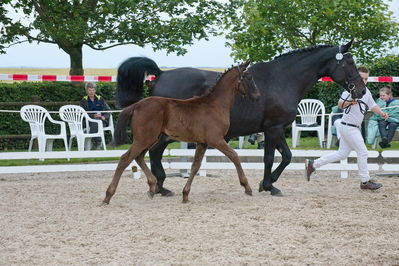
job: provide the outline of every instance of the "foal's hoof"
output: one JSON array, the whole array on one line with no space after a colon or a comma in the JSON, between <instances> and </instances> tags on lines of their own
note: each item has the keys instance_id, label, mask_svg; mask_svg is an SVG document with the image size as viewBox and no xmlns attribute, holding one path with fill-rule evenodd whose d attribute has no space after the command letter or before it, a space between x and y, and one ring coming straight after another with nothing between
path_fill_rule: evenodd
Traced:
<instances>
[{"instance_id":1,"label":"foal's hoof","mask_svg":"<svg viewBox=\"0 0 399 266\"><path fill-rule=\"evenodd\" d=\"M245 191L245 195L246 194L250 196L254 195L252 194L252 190L249 191Z\"/></svg>"},{"instance_id":2,"label":"foal's hoof","mask_svg":"<svg viewBox=\"0 0 399 266\"><path fill-rule=\"evenodd\" d=\"M182 200L182 204L183 202L184 204L189 202L188 198L183 198Z\"/></svg>"},{"instance_id":3,"label":"foal's hoof","mask_svg":"<svg viewBox=\"0 0 399 266\"><path fill-rule=\"evenodd\" d=\"M147 194L150 199L154 199L153 198L155 194L154 192L148 191Z\"/></svg>"},{"instance_id":4,"label":"foal's hoof","mask_svg":"<svg viewBox=\"0 0 399 266\"><path fill-rule=\"evenodd\" d=\"M100 207L104 206L108 206L109 204L109 202L107 202L103 201L100 205Z\"/></svg>"}]
</instances>

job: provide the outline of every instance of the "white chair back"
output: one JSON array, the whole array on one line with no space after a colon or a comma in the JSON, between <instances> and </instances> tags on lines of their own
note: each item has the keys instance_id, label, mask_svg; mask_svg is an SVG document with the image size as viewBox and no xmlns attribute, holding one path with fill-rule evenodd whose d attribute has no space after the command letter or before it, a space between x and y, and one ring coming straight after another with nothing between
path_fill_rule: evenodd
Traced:
<instances>
[{"instance_id":1,"label":"white chair back","mask_svg":"<svg viewBox=\"0 0 399 266\"><path fill-rule=\"evenodd\" d=\"M34 138L38 140L39 151L43 153L46 149L48 150L52 150L53 139L63 139L65 144L66 150L68 150L67 146L66 131L65 123L60 121L55 120L51 117L49 113L44 107L36 105L26 105L21 108L20 113L22 120L29 123L31 132L31 139L29 145L29 151L31 151ZM60 125L60 134L46 134L45 129L45 123L46 119L55 124Z\"/></svg>"},{"instance_id":2,"label":"white chair back","mask_svg":"<svg viewBox=\"0 0 399 266\"><path fill-rule=\"evenodd\" d=\"M46 109L40 106L36 105L26 105L21 108L20 113L22 120L29 123L32 135L38 136L41 133L45 133L44 124L47 117L48 113Z\"/></svg>"},{"instance_id":3,"label":"white chair back","mask_svg":"<svg viewBox=\"0 0 399 266\"><path fill-rule=\"evenodd\" d=\"M86 111L81 107L76 105L63 105L59 110L61 119L69 124L70 132L71 135L76 135L80 132L84 133L83 132L84 128L83 121L84 119L87 115Z\"/></svg>"},{"instance_id":4,"label":"white chair back","mask_svg":"<svg viewBox=\"0 0 399 266\"><path fill-rule=\"evenodd\" d=\"M303 99L299 104L297 109L300 116L301 122L301 124L306 125L313 125L317 124L317 118L321 115L325 116L325 109L324 105L321 101L314 99Z\"/></svg>"}]
</instances>

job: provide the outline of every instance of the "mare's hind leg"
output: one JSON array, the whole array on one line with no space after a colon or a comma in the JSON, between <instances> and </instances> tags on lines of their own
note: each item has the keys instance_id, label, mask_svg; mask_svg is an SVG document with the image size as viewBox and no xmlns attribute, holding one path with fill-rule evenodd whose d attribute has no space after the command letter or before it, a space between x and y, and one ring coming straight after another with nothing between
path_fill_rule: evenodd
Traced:
<instances>
[{"instance_id":1,"label":"mare's hind leg","mask_svg":"<svg viewBox=\"0 0 399 266\"><path fill-rule=\"evenodd\" d=\"M201 165L204 154L207 148L207 144L203 144L197 143L196 147L196 151L195 154L191 168L191 172L186 184L183 190L183 203L187 203L188 201L188 195L191 189L191 187L193 180L199 169Z\"/></svg>"},{"instance_id":2,"label":"mare's hind leg","mask_svg":"<svg viewBox=\"0 0 399 266\"><path fill-rule=\"evenodd\" d=\"M223 140L217 143L213 144L209 143L209 145L219 150L227 156L234 164L236 168L240 182L240 183L245 189L245 193L249 195L252 195L252 190L250 186L249 185L248 180L241 166L241 164L239 158L237 154L227 143L224 139Z\"/></svg>"},{"instance_id":3,"label":"mare's hind leg","mask_svg":"<svg viewBox=\"0 0 399 266\"><path fill-rule=\"evenodd\" d=\"M115 193L117 187L121 176L123 172L127 167L127 166L144 150L139 148L133 144L126 153L123 154L120 159L112 180L106 192L106 196L104 200L103 199L103 203L108 204L109 204L110 200Z\"/></svg>"},{"instance_id":4,"label":"mare's hind leg","mask_svg":"<svg viewBox=\"0 0 399 266\"><path fill-rule=\"evenodd\" d=\"M157 181L156 177L153 175L151 171L146 164L144 158L146 151L143 151L136 159L136 161L140 167L144 172L147 178L147 182L149 186L149 189L148 194L150 198L154 198L153 197L156 191L156 187Z\"/></svg>"},{"instance_id":5,"label":"mare's hind leg","mask_svg":"<svg viewBox=\"0 0 399 266\"><path fill-rule=\"evenodd\" d=\"M260 183L259 192L264 191L270 191L272 196L282 196L281 191L272 185L273 181L272 170L274 159L274 155L276 147L278 147L284 151L281 140L284 138L284 142L287 147L289 153L289 149L285 141L284 135L284 131L283 127L273 127L265 131L265 136L264 159L264 179ZM288 158L287 153L283 161L279 166L276 174L281 173L285 167Z\"/></svg>"},{"instance_id":6,"label":"mare's hind leg","mask_svg":"<svg viewBox=\"0 0 399 266\"><path fill-rule=\"evenodd\" d=\"M150 160L151 166L151 171L153 174L157 179L157 186L156 193L160 193L163 196L173 196L174 194L173 192L163 187L164 181L166 177L166 175L164 169L162 165L162 161L163 153L166 148L168 144L169 144L175 141L170 139L166 136L167 135L161 134L161 136L159 140L149 151Z\"/></svg>"}]
</instances>

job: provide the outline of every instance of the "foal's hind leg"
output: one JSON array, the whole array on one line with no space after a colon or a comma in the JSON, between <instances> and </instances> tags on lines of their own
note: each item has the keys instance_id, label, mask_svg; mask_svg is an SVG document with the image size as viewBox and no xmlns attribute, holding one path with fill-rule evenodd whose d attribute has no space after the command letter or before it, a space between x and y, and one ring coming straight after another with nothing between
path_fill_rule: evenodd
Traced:
<instances>
[{"instance_id":1,"label":"foal's hind leg","mask_svg":"<svg viewBox=\"0 0 399 266\"><path fill-rule=\"evenodd\" d=\"M147 182L149 186L149 189L148 194L150 198L154 198L153 197L156 191L156 187L157 181L156 177L153 175L151 171L146 164L144 158L146 151L143 151L136 159L136 161L140 167L144 172L147 178Z\"/></svg>"},{"instance_id":2,"label":"foal's hind leg","mask_svg":"<svg viewBox=\"0 0 399 266\"><path fill-rule=\"evenodd\" d=\"M197 143L196 148L196 150L193 162L191 168L191 172L186 184L183 190L183 203L187 203L188 201L188 195L191 189L191 187L193 180L199 169L205 152L207 148L207 144L203 144Z\"/></svg>"},{"instance_id":3,"label":"foal's hind leg","mask_svg":"<svg viewBox=\"0 0 399 266\"><path fill-rule=\"evenodd\" d=\"M137 149L133 144L128 151L122 155L120 159L112 180L106 192L106 196L104 200L103 199L103 203L108 204L109 204L110 200L115 193L117 187L121 176L123 172L126 168L142 151Z\"/></svg>"},{"instance_id":4,"label":"foal's hind leg","mask_svg":"<svg viewBox=\"0 0 399 266\"><path fill-rule=\"evenodd\" d=\"M241 166L241 164L239 158L237 154L227 143L224 139L223 140L215 144L213 144L209 143L209 145L214 147L215 148L216 148L226 155L234 164L236 168L240 182L240 183L245 189L245 193L249 195L252 195L252 190L250 186L249 185L248 180Z\"/></svg>"}]
</instances>

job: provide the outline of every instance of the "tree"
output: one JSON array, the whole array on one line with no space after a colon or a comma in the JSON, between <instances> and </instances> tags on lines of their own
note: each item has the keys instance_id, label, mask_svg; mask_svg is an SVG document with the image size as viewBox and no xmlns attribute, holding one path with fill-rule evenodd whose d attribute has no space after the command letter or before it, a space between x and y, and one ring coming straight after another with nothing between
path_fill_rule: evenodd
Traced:
<instances>
[{"instance_id":1,"label":"tree","mask_svg":"<svg viewBox=\"0 0 399 266\"><path fill-rule=\"evenodd\" d=\"M394 21L392 14L383 0L262 0L242 0L243 7L237 15L229 18L226 22L227 28L231 30L227 37L236 59L248 59L248 57L254 61L270 60L274 55L296 48L321 44L337 44L346 42L355 37L354 53L365 63L378 56L386 54L387 50L398 45L399 41L398 35L399 29L398 23Z\"/></svg>"},{"instance_id":2,"label":"tree","mask_svg":"<svg viewBox=\"0 0 399 266\"><path fill-rule=\"evenodd\" d=\"M10 42L14 45L25 41L32 42L36 41L55 44L70 56L70 75L83 75L82 52L82 47L86 45L95 50L105 50L116 46L130 44L140 46L151 45L154 50L165 49L168 53L173 52L180 54L186 53L184 46L192 44L194 39L207 39L209 34L215 33L214 25L223 13L223 5L215 0L148 0L144 1L134 0L17 0L10 2L9 7L24 14L18 21L10 22L9 18L3 19L9 30L3 32L4 38L0 39L0 43ZM27 20L31 23L23 25ZM2 14L0 9L0 19Z\"/></svg>"}]
</instances>

